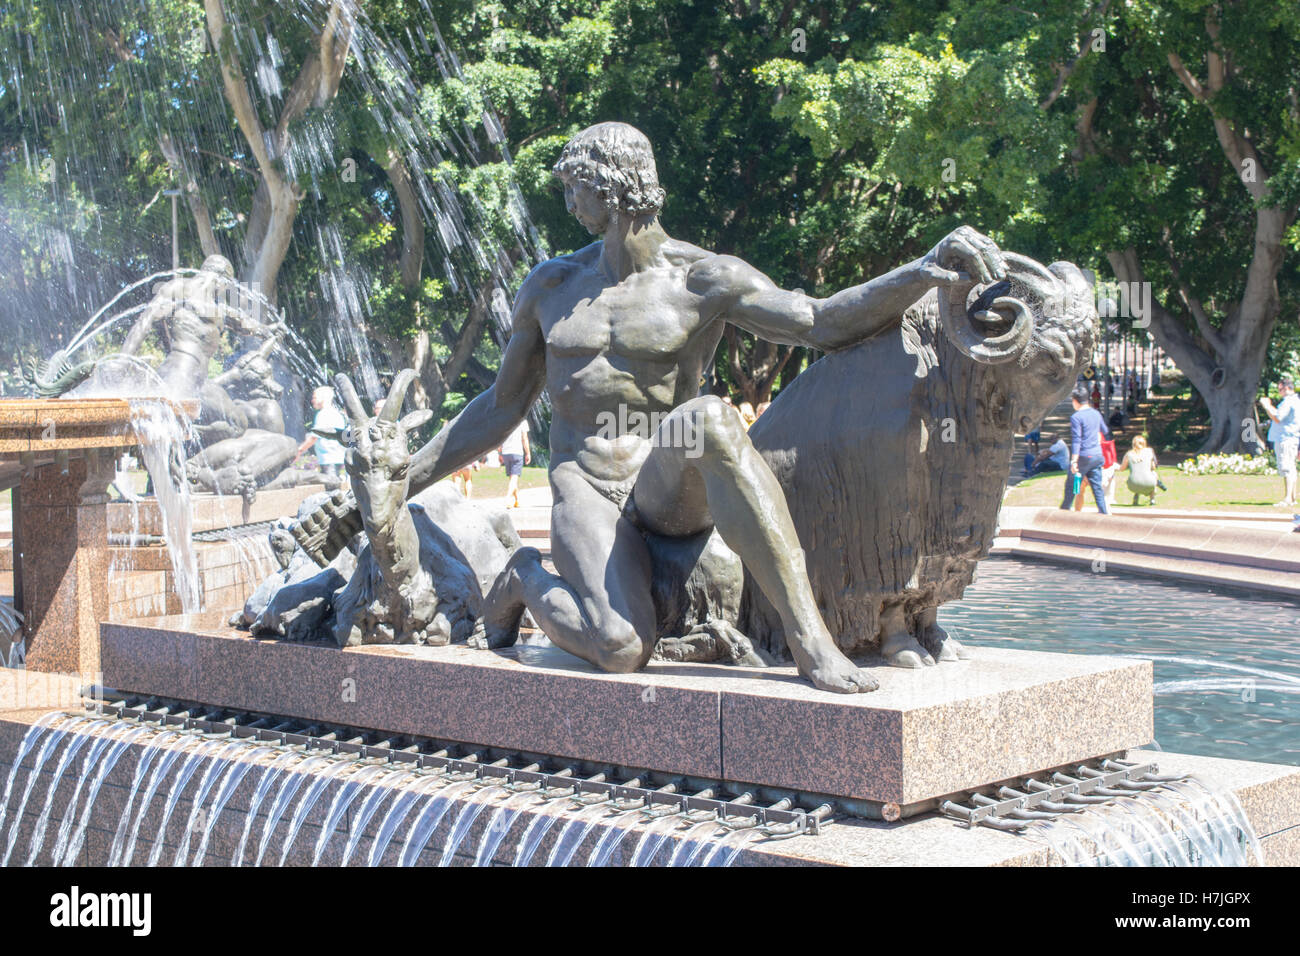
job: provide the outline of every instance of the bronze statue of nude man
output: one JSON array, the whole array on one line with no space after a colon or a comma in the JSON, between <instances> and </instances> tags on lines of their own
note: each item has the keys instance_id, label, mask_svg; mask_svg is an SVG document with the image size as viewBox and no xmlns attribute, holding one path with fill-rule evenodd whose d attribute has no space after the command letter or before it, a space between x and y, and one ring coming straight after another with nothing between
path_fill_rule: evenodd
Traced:
<instances>
[{"instance_id":1,"label":"bronze statue of nude man","mask_svg":"<svg viewBox=\"0 0 1300 956\"><path fill-rule=\"evenodd\" d=\"M830 350L853 344L894 325L928 289L973 277L990 283L1006 276L1000 253L991 241L970 229L957 229L921 259L823 300L781 289L746 262L669 238L658 220L664 200L648 139L628 124L602 123L581 132L565 147L554 171L565 187L566 207L599 241L535 267L516 295L512 332L496 380L412 458L410 486L413 494L497 446L524 417L545 386L551 397L552 558L558 574L549 573L532 547L516 550L485 602L485 629L490 647L513 644L525 607L554 644L609 671L632 672L648 662L657 640L650 557L639 529L685 537L715 526L781 617L799 673L821 689L846 693L872 691L878 683L839 650L820 617L782 489L749 441L740 418L720 398L698 395L702 370L711 361L726 321L771 341ZM337 548L357 526L354 516L316 514L299 531L299 539ZM659 424L655 435L610 434L609 421L616 408L620 422L639 414Z\"/></svg>"}]
</instances>

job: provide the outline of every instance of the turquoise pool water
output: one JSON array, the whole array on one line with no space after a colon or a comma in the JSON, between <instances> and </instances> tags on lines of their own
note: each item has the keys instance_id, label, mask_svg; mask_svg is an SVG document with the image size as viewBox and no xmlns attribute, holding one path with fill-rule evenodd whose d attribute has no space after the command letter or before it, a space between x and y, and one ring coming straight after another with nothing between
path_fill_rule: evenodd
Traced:
<instances>
[{"instance_id":1,"label":"turquoise pool water","mask_svg":"<svg viewBox=\"0 0 1300 956\"><path fill-rule=\"evenodd\" d=\"M963 600L941 608L939 622L960 640L979 645L1074 653L1144 657L1154 661L1156 742L1162 750L1300 765L1300 603L1239 590L1172 582L1117 572L1098 573L1045 562L992 558L984 561Z\"/></svg>"}]
</instances>

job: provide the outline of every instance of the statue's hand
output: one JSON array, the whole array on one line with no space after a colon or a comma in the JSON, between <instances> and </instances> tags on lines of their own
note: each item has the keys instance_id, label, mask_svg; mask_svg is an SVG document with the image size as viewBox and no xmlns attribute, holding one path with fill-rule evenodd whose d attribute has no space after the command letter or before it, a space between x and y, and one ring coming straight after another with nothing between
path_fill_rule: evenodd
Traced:
<instances>
[{"instance_id":1,"label":"statue's hand","mask_svg":"<svg viewBox=\"0 0 1300 956\"><path fill-rule=\"evenodd\" d=\"M943 239L922 259L923 267L939 286L947 286L962 282L990 284L1006 278L1007 270L1000 251L992 240L967 226L961 226Z\"/></svg>"},{"instance_id":2,"label":"statue's hand","mask_svg":"<svg viewBox=\"0 0 1300 956\"><path fill-rule=\"evenodd\" d=\"M344 549L355 535L363 530L363 523L354 495L340 488L332 494L330 498L292 527L291 532L294 538L307 554L322 567L326 565Z\"/></svg>"}]
</instances>

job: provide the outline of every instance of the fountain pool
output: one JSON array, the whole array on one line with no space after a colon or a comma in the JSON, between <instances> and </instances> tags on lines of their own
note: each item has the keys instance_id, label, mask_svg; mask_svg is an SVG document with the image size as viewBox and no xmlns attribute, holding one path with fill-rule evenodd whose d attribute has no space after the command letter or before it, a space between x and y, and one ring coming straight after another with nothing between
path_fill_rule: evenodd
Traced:
<instances>
[{"instance_id":1,"label":"fountain pool","mask_svg":"<svg viewBox=\"0 0 1300 956\"><path fill-rule=\"evenodd\" d=\"M959 639L977 645L1070 653L1141 657L1155 662L1155 742L1163 749L1201 755L1300 765L1300 604L1236 589L1179 583L1122 573L1099 573L1042 562L992 557L981 563L976 581L961 601L943 606L938 620Z\"/></svg>"}]
</instances>

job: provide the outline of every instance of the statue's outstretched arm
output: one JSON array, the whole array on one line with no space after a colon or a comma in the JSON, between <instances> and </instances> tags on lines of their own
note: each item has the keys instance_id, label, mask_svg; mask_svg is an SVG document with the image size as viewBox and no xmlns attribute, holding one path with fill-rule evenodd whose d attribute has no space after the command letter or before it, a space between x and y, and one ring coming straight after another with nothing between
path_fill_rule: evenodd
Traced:
<instances>
[{"instance_id":1,"label":"statue's outstretched arm","mask_svg":"<svg viewBox=\"0 0 1300 956\"><path fill-rule=\"evenodd\" d=\"M493 385L474 399L410 459L411 493L414 494L499 446L520 423L540 394L545 384L545 346L541 329L529 304L525 291L521 290L516 306L513 332L504 351L497 377Z\"/></svg>"},{"instance_id":2,"label":"statue's outstretched arm","mask_svg":"<svg viewBox=\"0 0 1300 956\"><path fill-rule=\"evenodd\" d=\"M119 351L124 355L136 355L156 322L170 315L177 308L174 298L164 291L151 301L129 331Z\"/></svg>"},{"instance_id":3,"label":"statue's outstretched arm","mask_svg":"<svg viewBox=\"0 0 1300 956\"><path fill-rule=\"evenodd\" d=\"M976 281L987 283L1005 278L1006 268L996 244L972 229L963 226L945 238L926 255L877 278L822 299L782 289L755 268L732 256L718 256L702 260L693 268L688 286L706 299L706 311L772 342L832 350L854 344L898 323L906 309L933 287Z\"/></svg>"}]
</instances>

